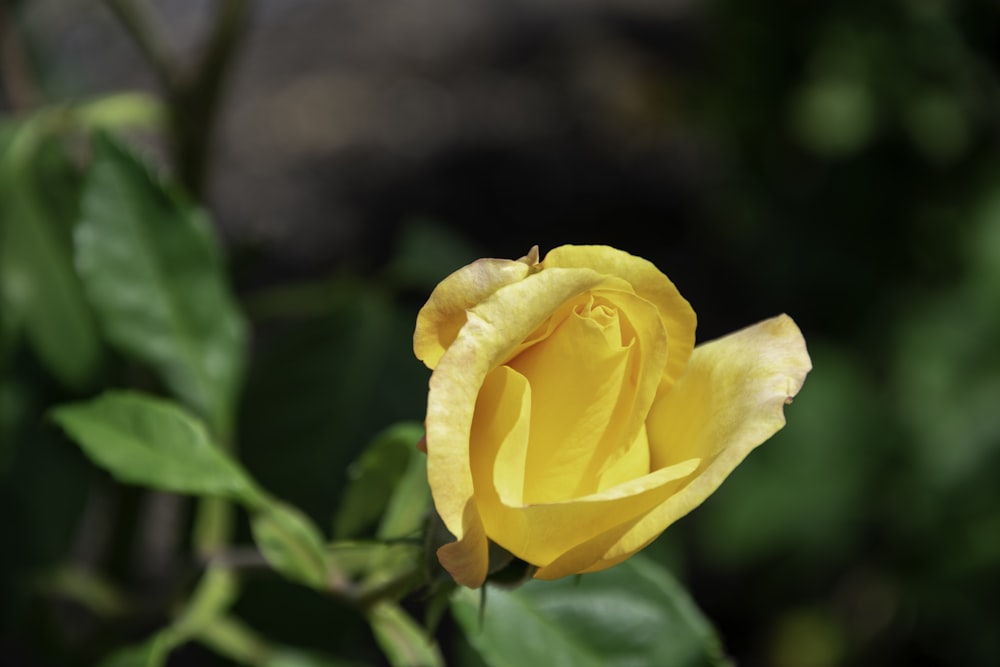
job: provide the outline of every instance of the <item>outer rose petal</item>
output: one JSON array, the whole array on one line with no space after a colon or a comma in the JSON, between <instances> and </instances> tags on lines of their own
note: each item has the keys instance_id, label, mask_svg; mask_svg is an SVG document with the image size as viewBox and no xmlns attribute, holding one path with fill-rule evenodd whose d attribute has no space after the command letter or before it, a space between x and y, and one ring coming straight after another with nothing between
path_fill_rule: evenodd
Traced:
<instances>
[{"instance_id":1,"label":"outer rose petal","mask_svg":"<svg viewBox=\"0 0 1000 667\"><path fill-rule=\"evenodd\" d=\"M542 263L544 267L586 267L605 274L623 279L631 285L636 294L655 305L660 311L668 339L668 361L662 384L669 387L682 374L693 349L695 340L696 317L692 308L669 279L649 261L608 246L574 246L569 245L556 248L547 253Z\"/></svg>"},{"instance_id":2,"label":"outer rose petal","mask_svg":"<svg viewBox=\"0 0 1000 667\"><path fill-rule=\"evenodd\" d=\"M414 353L432 370L454 340L466 320L466 311L487 298L503 286L520 281L530 273L537 258L537 249L532 253L518 261L498 259L481 259L457 270L440 282L418 314L414 337Z\"/></svg>"},{"instance_id":3,"label":"outer rose petal","mask_svg":"<svg viewBox=\"0 0 1000 667\"><path fill-rule=\"evenodd\" d=\"M662 393L654 403L647 425L654 469L697 458L701 459L699 470L679 489L656 508L630 525L628 521L616 530L609 531L596 540L606 550L601 558L588 564L571 553L537 572L538 578L554 578L583 571L598 571L618 563L648 544L669 525L704 501L753 448L765 441L785 424L783 406L797 394L812 366L801 333L790 317L781 315L695 348L685 373L669 392ZM581 545L579 555L589 555L592 551Z\"/></svg>"},{"instance_id":4,"label":"outer rose petal","mask_svg":"<svg viewBox=\"0 0 1000 667\"><path fill-rule=\"evenodd\" d=\"M438 361L430 381L426 422L428 461L428 479L438 513L457 541L442 548L439 552L442 562L458 583L471 587L481 586L487 571L487 542L476 505L470 462L469 441L474 411L478 394L487 374L496 367L557 308L569 298L605 283L606 277L590 269L547 269L500 288L466 312L464 324Z\"/></svg>"}]
</instances>

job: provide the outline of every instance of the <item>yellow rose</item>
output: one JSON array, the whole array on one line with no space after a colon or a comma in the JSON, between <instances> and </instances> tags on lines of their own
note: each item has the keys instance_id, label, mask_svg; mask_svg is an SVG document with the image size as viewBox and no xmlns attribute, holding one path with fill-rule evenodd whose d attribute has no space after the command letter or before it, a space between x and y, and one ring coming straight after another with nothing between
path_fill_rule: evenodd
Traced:
<instances>
[{"instance_id":1,"label":"yellow rose","mask_svg":"<svg viewBox=\"0 0 1000 667\"><path fill-rule=\"evenodd\" d=\"M418 316L414 338L415 355L432 369L426 420L428 475L436 509L456 540L438 549L439 560L459 584L480 587L487 576L489 540L538 568L534 575L542 580L605 569L628 558L656 538L667 526L704 501L747 454L784 425L783 407L799 390L811 365L802 335L790 317L783 314L694 349L695 313L670 280L648 261L605 246L561 246L539 261L537 248L520 260L482 259L460 269L439 283Z\"/></svg>"}]
</instances>

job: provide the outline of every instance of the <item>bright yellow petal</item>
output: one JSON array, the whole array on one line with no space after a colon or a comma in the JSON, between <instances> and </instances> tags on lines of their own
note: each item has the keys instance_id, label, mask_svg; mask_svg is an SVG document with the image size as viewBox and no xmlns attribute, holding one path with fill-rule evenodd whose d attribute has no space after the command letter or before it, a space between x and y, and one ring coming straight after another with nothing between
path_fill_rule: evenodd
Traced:
<instances>
[{"instance_id":1,"label":"bright yellow petal","mask_svg":"<svg viewBox=\"0 0 1000 667\"><path fill-rule=\"evenodd\" d=\"M659 506L636 520L616 526L566 554L536 573L537 578L552 579L580 572L597 572L619 563L649 544L669 525L705 500L752 449L766 440L784 425L783 406L797 394L812 366L801 333L789 317L782 315L696 348L687 372L668 394L659 397L650 416L649 437L652 444L653 466L673 466L702 457L698 472L682 481ZM604 548L600 558L591 559L594 551Z\"/></svg>"},{"instance_id":2,"label":"bright yellow petal","mask_svg":"<svg viewBox=\"0 0 1000 667\"><path fill-rule=\"evenodd\" d=\"M644 424L640 430L639 435L627 446L623 448L618 458L609 461L609 465L602 471L598 485L598 490L603 490L612 487L629 480L646 475L650 472L650 456L648 439Z\"/></svg>"},{"instance_id":3,"label":"bright yellow petal","mask_svg":"<svg viewBox=\"0 0 1000 667\"><path fill-rule=\"evenodd\" d=\"M531 390L526 378L507 366L500 366L488 375L479 394L469 444L474 487L481 517L487 525L502 526L502 518L498 515L504 503L522 503L527 448L531 415Z\"/></svg>"},{"instance_id":4,"label":"bright yellow petal","mask_svg":"<svg viewBox=\"0 0 1000 667\"><path fill-rule=\"evenodd\" d=\"M614 558L607 558L606 554L641 521L642 516L638 516L611 528L588 541L569 550L547 565L538 569L533 577L544 580L552 580L571 575L596 572L613 566L627 559L637 551L619 554Z\"/></svg>"},{"instance_id":5,"label":"bright yellow petal","mask_svg":"<svg viewBox=\"0 0 1000 667\"><path fill-rule=\"evenodd\" d=\"M518 507L504 506L491 517L496 523L486 523L487 533L500 545L523 560L544 568L571 551L575 560L588 565L602 558L613 545L614 540L602 541L602 534L619 529L616 538L627 531L636 520L658 506L685 484L688 477L698 469L700 461L696 459L671 466L587 496L566 502L529 505Z\"/></svg>"},{"instance_id":6,"label":"bright yellow petal","mask_svg":"<svg viewBox=\"0 0 1000 667\"><path fill-rule=\"evenodd\" d=\"M479 392L487 375L512 353L516 346L543 323L548 316L567 300L602 284L604 276L587 269L553 269L538 272L502 287L468 310L464 324L438 361L430 382L426 422L428 465L428 477L437 510L448 529L460 543L467 538L477 544L451 545L446 553L463 555L453 561L467 562L466 556L471 553L477 558L485 558L485 537L480 531L478 511L475 506L469 446L474 410ZM471 576L459 583L470 586L482 585Z\"/></svg>"},{"instance_id":7,"label":"bright yellow petal","mask_svg":"<svg viewBox=\"0 0 1000 667\"><path fill-rule=\"evenodd\" d=\"M784 425L783 405L798 393L811 366L802 333L786 314L762 322L696 348L685 375L673 389L658 396L647 420L654 468L695 457L710 461L718 458L732 464L723 476L744 458L749 451L766 440Z\"/></svg>"},{"instance_id":8,"label":"bright yellow petal","mask_svg":"<svg viewBox=\"0 0 1000 667\"><path fill-rule=\"evenodd\" d=\"M562 501L596 492L601 486L602 474L624 456L638 435L655 394L666 356L666 338L655 308L634 294L596 289L572 303L571 313L548 337L509 361L509 365L523 375L531 385L531 431L525 467L524 504ZM649 472L648 467L634 470L633 479Z\"/></svg>"},{"instance_id":9,"label":"bright yellow petal","mask_svg":"<svg viewBox=\"0 0 1000 667\"><path fill-rule=\"evenodd\" d=\"M544 257L543 267L588 267L605 274L622 278L632 286L636 294L650 302L659 309L668 338L669 353L663 382L667 387L677 380L683 372L692 351L695 340L696 319L695 314L689 303L682 297L672 282L651 262L607 246L572 246L568 245L553 249Z\"/></svg>"},{"instance_id":10,"label":"bright yellow petal","mask_svg":"<svg viewBox=\"0 0 1000 667\"><path fill-rule=\"evenodd\" d=\"M686 373L671 391L660 396L654 404L648 423L653 469L697 458L702 459L698 472L686 480L684 485L622 535L591 570L609 567L646 545L672 523L703 502L753 449L765 441L785 424L783 407L798 393L811 366L803 337L790 317L781 315L696 348Z\"/></svg>"},{"instance_id":11,"label":"bright yellow petal","mask_svg":"<svg viewBox=\"0 0 1000 667\"><path fill-rule=\"evenodd\" d=\"M454 340L466 320L466 311L483 301L503 286L522 280L532 270L527 262L498 259L481 259L456 271L443 280L433 291L427 302L419 311L414 334L414 353L422 361L432 370Z\"/></svg>"}]
</instances>

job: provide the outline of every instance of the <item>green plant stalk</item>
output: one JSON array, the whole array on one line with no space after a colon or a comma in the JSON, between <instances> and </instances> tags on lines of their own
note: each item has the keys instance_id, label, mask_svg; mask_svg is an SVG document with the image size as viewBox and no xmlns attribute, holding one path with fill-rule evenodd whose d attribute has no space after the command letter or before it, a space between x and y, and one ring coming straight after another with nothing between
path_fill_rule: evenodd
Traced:
<instances>
[{"instance_id":1,"label":"green plant stalk","mask_svg":"<svg viewBox=\"0 0 1000 667\"><path fill-rule=\"evenodd\" d=\"M197 555L204 560L208 560L226 548L231 542L233 537L235 508L230 500L214 497L204 497L198 500L192 535L192 544Z\"/></svg>"},{"instance_id":2,"label":"green plant stalk","mask_svg":"<svg viewBox=\"0 0 1000 667\"><path fill-rule=\"evenodd\" d=\"M205 189L212 135L225 79L234 56L249 23L249 0L222 0L218 5L217 15L206 51L193 77L179 79L168 93L175 160L180 180L195 198L201 199Z\"/></svg>"},{"instance_id":3,"label":"green plant stalk","mask_svg":"<svg viewBox=\"0 0 1000 667\"><path fill-rule=\"evenodd\" d=\"M105 0L111 10L117 15L157 74L164 88L168 104L171 135L171 148L179 180L196 199L201 199L205 189L209 149L224 82L234 56L249 23L250 0L221 0L217 5L217 15L202 58L190 72L183 71L167 47L166 41L152 17L134 0Z\"/></svg>"}]
</instances>

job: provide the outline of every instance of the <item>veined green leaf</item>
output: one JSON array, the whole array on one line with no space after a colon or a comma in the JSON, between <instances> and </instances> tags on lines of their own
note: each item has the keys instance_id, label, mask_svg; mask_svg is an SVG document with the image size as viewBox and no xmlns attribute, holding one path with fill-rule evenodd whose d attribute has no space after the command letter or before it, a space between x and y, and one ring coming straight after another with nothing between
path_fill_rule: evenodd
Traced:
<instances>
[{"instance_id":1,"label":"veined green leaf","mask_svg":"<svg viewBox=\"0 0 1000 667\"><path fill-rule=\"evenodd\" d=\"M125 352L155 368L172 391L208 420L214 434L224 440L229 436L233 411L244 369L246 325L227 286L220 253L204 214L180 195L160 182L135 156L108 137L100 135L95 143L95 158L86 182L75 239L77 267L91 302L110 341Z\"/></svg>"},{"instance_id":2,"label":"veined green leaf","mask_svg":"<svg viewBox=\"0 0 1000 667\"><path fill-rule=\"evenodd\" d=\"M461 588L452 599L452 611L470 643L491 667L543 664L553 667L662 667L720 667L728 664L714 631L683 588L663 569L642 556L636 556L604 572L584 575L578 583L571 578L551 582L533 581L513 591L489 588L484 613L480 623L480 592Z\"/></svg>"},{"instance_id":3,"label":"veined green leaf","mask_svg":"<svg viewBox=\"0 0 1000 667\"><path fill-rule=\"evenodd\" d=\"M254 537L264 557L281 575L317 588L327 587L330 569L323 538L316 526L298 510L265 494L242 468L214 443L201 422L170 401L130 392L106 392L92 401L60 406L51 412L52 417L96 464L106 469L120 481L181 493L226 498L242 502L251 512Z\"/></svg>"},{"instance_id":4,"label":"veined green leaf","mask_svg":"<svg viewBox=\"0 0 1000 667\"><path fill-rule=\"evenodd\" d=\"M89 401L57 407L51 412L52 417L96 464L104 468L122 482L144 485L164 490L188 494L220 496L255 504L261 501L262 494L240 466L226 455L212 440L202 424L180 407L169 401L131 392L113 391Z\"/></svg>"}]
</instances>

